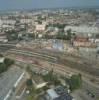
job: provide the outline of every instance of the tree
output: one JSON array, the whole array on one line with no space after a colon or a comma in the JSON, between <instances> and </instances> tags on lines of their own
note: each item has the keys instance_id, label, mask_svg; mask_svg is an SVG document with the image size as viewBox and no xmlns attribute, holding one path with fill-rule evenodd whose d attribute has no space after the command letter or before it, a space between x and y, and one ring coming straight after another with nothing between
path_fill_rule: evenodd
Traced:
<instances>
[{"instance_id":1,"label":"tree","mask_svg":"<svg viewBox=\"0 0 99 100\"><path fill-rule=\"evenodd\" d=\"M3 71L7 70L7 68L5 64L4 63L0 63L0 73L5 72Z\"/></svg>"},{"instance_id":2,"label":"tree","mask_svg":"<svg viewBox=\"0 0 99 100\"><path fill-rule=\"evenodd\" d=\"M65 34L63 32L59 32L56 37L58 39L65 39Z\"/></svg>"},{"instance_id":3,"label":"tree","mask_svg":"<svg viewBox=\"0 0 99 100\"><path fill-rule=\"evenodd\" d=\"M59 85L60 83L60 81L59 81L57 76L54 74L53 73L53 68L50 72L49 70L49 73L43 76L43 79L48 82L53 83L55 85Z\"/></svg>"},{"instance_id":4,"label":"tree","mask_svg":"<svg viewBox=\"0 0 99 100\"><path fill-rule=\"evenodd\" d=\"M68 31L67 29L67 39L69 39L70 40L72 35L71 30L70 28Z\"/></svg>"},{"instance_id":5,"label":"tree","mask_svg":"<svg viewBox=\"0 0 99 100\"><path fill-rule=\"evenodd\" d=\"M33 79L27 79L26 84L29 88L30 87L33 85L32 80Z\"/></svg>"},{"instance_id":6,"label":"tree","mask_svg":"<svg viewBox=\"0 0 99 100\"><path fill-rule=\"evenodd\" d=\"M8 58L5 58L4 62L2 63L0 63L0 73L4 72L5 71L13 64L14 64L14 61Z\"/></svg>"},{"instance_id":7,"label":"tree","mask_svg":"<svg viewBox=\"0 0 99 100\"><path fill-rule=\"evenodd\" d=\"M81 87L82 83L81 74L77 74L79 75L72 75L68 82L69 82L70 87L71 91L72 91Z\"/></svg>"},{"instance_id":8,"label":"tree","mask_svg":"<svg viewBox=\"0 0 99 100\"><path fill-rule=\"evenodd\" d=\"M33 98L30 94L27 98L27 100L33 100Z\"/></svg>"},{"instance_id":9,"label":"tree","mask_svg":"<svg viewBox=\"0 0 99 100\"><path fill-rule=\"evenodd\" d=\"M8 59L10 58L5 58L4 63L7 64L5 65L9 67L10 66L13 64L14 64L14 60Z\"/></svg>"},{"instance_id":10,"label":"tree","mask_svg":"<svg viewBox=\"0 0 99 100\"><path fill-rule=\"evenodd\" d=\"M0 53L0 57L3 57L2 53L1 55Z\"/></svg>"},{"instance_id":11,"label":"tree","mask_svg":"<svg viewBox=\"0 0 99 100\"><path fill-rule=\"evenodd\" d=\"M49 73L43 76L43 78L44 80L49 82L52 81L53 75L53 70L49 71Z\"/></svg>"},{"instance_id":12,"label":"tree","mask_svg":"<svg viewBox=\"0 0 99 100\"><path fill-rule=\"evenodd\" d=\"M7 34L8 41L9 40L17 40L18 38L18 32L17 32L13 30L12 31L8 31Z\"/></svg>"}]
</instances>

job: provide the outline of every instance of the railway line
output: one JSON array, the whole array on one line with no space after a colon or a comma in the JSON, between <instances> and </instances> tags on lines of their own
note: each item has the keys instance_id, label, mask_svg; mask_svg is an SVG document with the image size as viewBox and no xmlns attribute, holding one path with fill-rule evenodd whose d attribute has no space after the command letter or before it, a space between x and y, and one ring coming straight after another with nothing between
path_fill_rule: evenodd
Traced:
<instances>
[{"instance_id":1,"label":"railway line","mask_svg":"<svg viewBox=\"0 0 99 100\"><path fill-rule=\"evenodd\" d=\"M97 62L95 61L90 61L89 59L81 57L80 55L76 55L72 54L74 55L64 52L58 52L50 50L44 49L36 49L25 47L21 47L23 48L16 48L11 50L19 50L29 52L34 52L38 54L49 56L59 58L71 58L69 59L74 61L74 60L78 61L77 60L79 61L79 59L82 63L82 61L87 64L87 63L91 65L95 65L94 68L96 66L97 67L96 63L97 65Z\"/></svg>"},{"instance_id":2,"label":"railway line","mask_svg":"<svg viewBox=\"0 0 99 100\"><path fill-rule=\"evenodd\" d=\"M44 60L49 62L52 63L56 63L56 64L64 66L65 67L63 68L68 67L75 70L75 69L79 71L81 71L90 75L92 75L98 77L99 77L99 68L95 67L92 65L87 63L83 63L78 61L74 61L69 58L68 60L68 56L64 59L65 58L62 59L61 57L61 59L54 56L45 55L40 53L30 52L19 50L11 50L7 53L9 54L10 52L10 54L21 55L25 58L26 57L31 57L31 58L35 57L36 58L44 61Z\"/></svg>"},{"instance_id":3,"label":"railway line","mask_svg":"<svg viewBox=\"0 0 99 100\"><path fill-rule=\"evenodd\" d=\"M38 54L34 53L32 53L26 52L28 53L24 52L18 52L12 51L8 51L8 54L21 55L24 57L28 57L32 58L41 59L42 61L42 59L46 61L55 62L56 62L57 58L53 57L48 57L50 56L46 57L48 56L44 57L46 56ZM19 57L19 59L20 59L20 58Z\"/></svg>"}]
</instances>

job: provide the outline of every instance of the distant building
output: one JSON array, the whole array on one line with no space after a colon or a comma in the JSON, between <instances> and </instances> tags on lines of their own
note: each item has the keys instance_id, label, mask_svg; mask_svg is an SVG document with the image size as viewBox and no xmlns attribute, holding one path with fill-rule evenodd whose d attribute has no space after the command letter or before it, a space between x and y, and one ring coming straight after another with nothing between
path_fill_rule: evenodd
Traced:
<instances>
[{"instance_id":1,"label":"distant building","mask_svg":"<svg viewBox=\"0 0 99 100\"><path fill-rule=\"evenodd\" d=\"M2 29L11 30L15 28L16 20L6 19L0 19L0 28Z\"/></svg>"},{"instance_id":2,"label":"distant building","mask_svg":"<svg viewBox=\"0 0 99 100\"><path fill-rule=\"evenodd\" d=\"M16 28L14 27L16 26L12 25L3 24L2 27L3 28L7 30L12 30Z\"/></svg>"},{"instance_id":3,"label":"distant building","mask_svg":"<svg viewBox=\"0 0 99 100\"><path fill-rule=\"evenodd\" d=\"M25 18L21 19L20 18L20 23L23 24L27 24L32 23L32 19L28 19Z\"/></svg>"},{"instance_id":4,"label":"distant building","mask_svg":"<svg viewBox=\"0 0 99 100\"><path fill-rule=\"evenodd\" d=\"M54 41L53 41L52 45L53 43L52 48L56 50L63 51L64 50L64 46L62 41L56 41L58 40Z\"/></svg>"},{"instance_id":5,"label":"distant building","mask_svg":"<svg viewBox=\"0 0 99 100\"><path fill-rule=\"evenodd\" d=\"M67 32L67 30L71 29L71 31L77 34L82 33L87 33L87 34L91 33L91 34L95 33L95 34L99 33L99 28L94 26L66 26L64 29L65 32Z\"/></svg>"},{"instance_id":6,"label":"distant building","mask_svg":"<svg viewBox=\"0 0 99 100\"><path fill-rule=\"evenodd\" d=\"M17 20L15 20L4 19L0 21L2 24L9 25L15 25L16 21Z\"/></svg>"},{"instance_id":7,"label":"distant building","mask_svg":"<svg viewBox=\"0 0 99 100\"><path fill-rule=\"evenodd\" d=\"M73 46L78 47L96 47L96 45L94 43L90 42L88 38L80 37L76 37L76 38L73 42Z\"/></svg>"},{"instance_id":8,"label":"distant building","mask_svg":"<svg viewBox=\"0 0 99 100\"><path fill-rule=\"evenodd\" d=\"M2 33L0 33L0 42L7 42L8 40L6 34Z\"/></svg>"},{"instance_id":9,"label":"distant building","mask_svg":"<svg viewBox=\"0 0 99 100\"><path fill-rule=\"evenodd\" d=\"M36 27L36 31L45 31L46 25L44 24L37 24Z\"/></svg>"}]
</instances>

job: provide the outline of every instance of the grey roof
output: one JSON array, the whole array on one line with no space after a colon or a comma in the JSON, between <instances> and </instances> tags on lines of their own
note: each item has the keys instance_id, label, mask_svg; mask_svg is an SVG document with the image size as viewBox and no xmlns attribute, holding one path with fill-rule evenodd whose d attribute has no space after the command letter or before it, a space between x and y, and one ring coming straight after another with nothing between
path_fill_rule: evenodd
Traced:
<instances>
[{"instance_id":1,"label":"grey roof","mask_svg":"<svg viewBox=\"0 0 99 100\"><path fill-rule=\"evenodd\" d=\"M49 89L47 92L51 99L52 100L72 100L73 98L69 95L71 94L67 94L69 93L63 88L65 87L60 86L58 87L57 87L54 89Z\"/></svg>"},{"instance_id":2,"label":"grey roof","mask_svg":"<svg viewBox=\"0 0 99 100\"><path fill-rule=\"evenodd\" d=\"M53 89L49 89L47 92L50 97L50 98L54 100L56 98L60 96L54 91L56 90Z\"/></svg>"},{"instance_id":3,"label":"grey roof","mask_svg":"<svg viewBox=\"0 0 99 100\"><path fill-rule=\"evenodd\" d=\"M4 100L4 98L8 93L10 89L12 89L17 80L20 76L22 74L22 70L17 67L12 66L14 67L12 68L11 68L7 71L0 75L0 100Z\"/></svg>"}]
</instances>

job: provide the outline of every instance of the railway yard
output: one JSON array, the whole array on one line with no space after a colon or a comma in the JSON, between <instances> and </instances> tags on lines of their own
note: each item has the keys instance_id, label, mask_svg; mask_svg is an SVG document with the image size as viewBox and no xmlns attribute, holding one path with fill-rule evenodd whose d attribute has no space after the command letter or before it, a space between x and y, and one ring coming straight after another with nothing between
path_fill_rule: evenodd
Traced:
<instances>
[{"instance_id":1,"label":"railway yard","mask_svg":"<svg viewBox=\"0 0 99 100\"><path fill-rule=\"evenodd\" d=\"M96 98L99 98L99 70L98 63L94 62L89 62L89 60L76 55L72 55L64 52L57 52L50 50L48 50L43 48L35 49L37 48L27 47L18 47L20 48L14 47L10 48L10 49L4 46L0 46L1 50L5 50L4 54L6 57L14 59L16 61L15 65L23 68L24 70L25 68L25 66L30 65L31 67L34 71L38 71L39 73L44 71L48 71L52 69L58 75L63 75L69 77L73 74L77 74L78 73L82 74L83 80L83 86L82 91L86 92L86 90L89 90L94 92L96 96L97 97L92 100L99 100ZM94 80L94 82L91 81ZM86 98L85 100L87 100Z\"/></svg>"}]
</instances>

